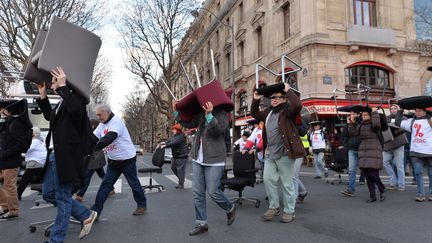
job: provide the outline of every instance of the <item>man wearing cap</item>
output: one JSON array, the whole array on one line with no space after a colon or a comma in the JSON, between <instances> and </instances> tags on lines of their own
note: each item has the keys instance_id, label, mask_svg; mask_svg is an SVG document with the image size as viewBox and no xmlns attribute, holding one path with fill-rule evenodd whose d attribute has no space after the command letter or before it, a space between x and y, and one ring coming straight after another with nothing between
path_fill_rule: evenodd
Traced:
<instances>
[{"instance_id":1,"label":"man wearing cap","mask_svg":"<svg viewBox=\"0 0 432 243\"><path fill-rule=\"evenodd\" d=\"M179 189L184 189L185 174L186 166L188 160L188 156L189 150L186 141L186 137L183 133L180 124L176 124L172 126L173 136L164 144L157 145L161 148L171 148L173 158L171 164L171 169L177 177L179 181L178 185L174 188Z\"/></svg>"},{"instance_id":2,"label":"man wearing cap","mask_svg":"<svg viewBox=\"0 0 432 243\"><path fill-rule=\"evenodd\" d=\"M67 230L70 218L72 216L82 222L82 229L79 235L80 239L86 236L90 231L93 224L97 217L97 212L91 210L72 198L73 190L83 182L85 175L86 168L84 158L84 148L82 143L85 129L83 125L83 121L88 120L86 109L86 102L85 98L72 89L66 86L66 75L62 68L57 67L56 69L51 71L52 79L51 89L62 98L55 108L53 109L47 96L46 83L38 84L40 96L36 101L43 113L45 119L50 122L50 128L47 136L46 143L49 153L47 162L45 165L45 172L42 191L44 200L55 204L57 208L57 214L54 225L51 229L50 242L62 242L66 239Z\"/></svg>"},{"instance_id":3,"label":"man wearing cap","mask_svg":"<svg viewBox=\"0 0 432 243\"><path fill-rule=\"evenodd\" d=\"M314 160L314 165L316 173L315 179L321 179L321 172L324 172L324 176L328 178L328 170L329 169L325 168L325 164L323 160L326 144L326 136L325 132L321 129L322 122L320 121L314 121L309 123L313 128L313 132L309 133L309 138L311 142Z\"/></svg>"},{"instance_id":4,"label":"man wearing cap","mask_svg":"<svg viewBox=\"0 0 432 243\"><path fill-rule=\"evenodd\" d=\"M383 164L387 174L390 178L389 183L390 184L386 189L392 190L405 191L405 180L404 157L404 148L408 141L404 130L400 129L393 129L392 127L391 131L394 139L384 144L383 151ZM394 123L396 114L400 107L396 104L392 104L390 107L391 114L387 118L388 123ZM396 174L393 168L396 167Z\"/></svg>"},{"instance_id":5,"label":"man wearing cap","mask_svg":"<svg viewBox=\"0 0 432 243\"><path fill-rule=\"evenodd\" d=\"M432 178L432 118L426 111L427 108L432 106L432 97L420 97L415 101L411 102L406 107L410 108L415 107L415 117L406 120L402 120L403 114L403 109L397 112L395 124L398 125L405 130L411 133L411 139L410 156L413 164L415 177L417 184L417 192L415 200L419 202L422 202L426 200L426 194L423 179L423 169L425 165L428 165L429 186L429 195L428 200L432 201ZM400 108L405 108L402 104L402 99L399 103Z\"/></svg>"},{"instance_id":6,"label":"man wearing cap","mask_svg":"<svg viewBox=\"0 0 432 243\"><path fill-rule=\"evenodd\" d=\"M269 201L269 208L262 217L264 221L272 220L274 216L280 215L280 210L284 210L280 221L284 223L291 222L295 217L295 194L293 182L294 170L294 163L297 158L302 158L305 154L295 121L302 107L299 97L293 92L288 84L279 83L266 88L264 95L271 98L271 108L261 111L259 109L261 97L256 90L254 93L254 98L251 107L251 113L254 118L260 121L265 121L265 127L263 130L263 144L265 152L264 182ZM283 209L279 206L279 179L282 184L282 194L284 205Z\"/></svg>"},{"instance_id":7,"label":"man wearing cap","mask_svg":"<svg viewBox=\"0 0 432 243\"><path fill-rule=\"evenodd\" d=\"M20 106L24 105L24 112L27 112L25 103L18 100L2 100L0 103L0 111L2 120L0 124L0 175L3 179L3 183L0 189L0 221L4 221L18 217L19 213L19 204L16 183L20 165L22 160L21 153L25 152L28 148L26 142L22 139L26 137L26 129L31 128L31 123L27 124L20 118L15 116L19 115Z\"/></svg>"}]
</instances>

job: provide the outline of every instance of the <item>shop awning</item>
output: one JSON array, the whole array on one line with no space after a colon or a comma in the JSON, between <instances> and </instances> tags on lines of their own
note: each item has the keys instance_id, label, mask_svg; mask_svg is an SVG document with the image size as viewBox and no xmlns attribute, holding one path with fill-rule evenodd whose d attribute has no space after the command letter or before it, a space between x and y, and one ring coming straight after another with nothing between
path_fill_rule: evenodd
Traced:
<instances>
[{"instance_id":1,"label":"shop awning","mask_svg":"<svg viewBox=\"0 0 432 243\"><path fill-rule=\"evenodd\" d=\"M348 100L337 100L336 105L334 101L330 100L310 99L311 100L306 100L302 101L303 106L308 109L310 113L316 113L319 115L333 115L340 114L338 115L349 114L346 112L338 112L337 114L337 108L345 106L351 105L351 102ZM385 109L384 110L387 115L389 114L388 105L389 104L384 104L381 106ZM373 107L378 105L376 104L370 104ZM353 104L358 104L358 102L357 102Z\"/></svg>"}]
</instances>

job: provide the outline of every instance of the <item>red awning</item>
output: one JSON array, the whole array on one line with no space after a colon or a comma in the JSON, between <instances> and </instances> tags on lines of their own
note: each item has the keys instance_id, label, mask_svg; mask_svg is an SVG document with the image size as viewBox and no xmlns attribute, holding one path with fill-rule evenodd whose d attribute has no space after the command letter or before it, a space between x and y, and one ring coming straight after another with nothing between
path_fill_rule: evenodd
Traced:
<instances>
[{"instance_id":1,"label":"red awning","mask_svg":"<svg viewBox=\"0 0 432 243\"><path fill-rule=\"evenodd\" d=\"M304 100L302 101L302 105L309 110L310 113L317 113L318 115L327 116L333 116L337 114L341 115L344 114L348 114L345 112L337 112L336 107L336 105L337 104L338 109L340 107L351 105L351 101L350 100L342 99L337 99L336 103L333 100L313 99L307 99L309 100ZM389 106L387 103L382 105L383 108L388 108ZM378 104L369 103L371 107L378 106ZM354 104L358 104L358 101L354 102L352 103Z\"/></svg>"},{"instance_id":2,"label":"red awning","mask_svg":"<svg viewBox=\"0 0 432 243\"><path fill-rule=\"evenodd\" d=\"M348 68L354 67L357 66L372 66L382 68L387 70L393 73L396 72L394 69L384 64L372 61L361 61L352 64L347 67Z\"/></svg>"}]
</instances>

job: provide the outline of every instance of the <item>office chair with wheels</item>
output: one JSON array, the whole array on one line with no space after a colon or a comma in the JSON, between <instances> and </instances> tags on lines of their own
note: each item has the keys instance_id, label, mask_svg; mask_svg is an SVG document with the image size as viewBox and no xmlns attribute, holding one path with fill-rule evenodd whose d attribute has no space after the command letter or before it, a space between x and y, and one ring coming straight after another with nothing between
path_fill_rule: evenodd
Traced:
<instances>
[{"instance_id":1,"label":"office chair with wheels","mask_svg":"<svg viewBox=\"0 0 432 243\"><path fill-rule=\"evenodd\" d=\"M348 150L345 148L336 148L334 152L333 160L330 165L324 166L338 173L338 177L336 178L330 178L326 179L328 184L329 183L333 185L336 181L340 184L342 184L343 180L342 182L341 174L348 169Z\"/></svg>"},{"instance_id":2,"label":"office chair with wheels","mask_svg":"<svg viewBox=\"0 0 432 243\"><path fill-rule=\"evenodd\" d=\"M154 188L158 189L160 193L160 191L164 190L164 186L160 185L153 185L152 181L153 181L152 177L152 173L157 173L161 174L162 172L162 167L164 163L164 159L165 149L157 148L154 153L152 159L152 164L156 167L142 168L137 171L140 173L149 173L150 175L149 181L149 185L145 185L141 187L145 190L148 189L152 190Z\"/></svg>"},{"instance_id":3,"label":"office chair with wheels","mask_svg":"<svg viewBox=\"0 0 432 243\"><path fill-rule=\"evenodd\" d=\"M36 232L37 228L37 226L41 226L45 225L44 230L44 235L45 237L49 237L51 232L51 228L53 227L55 221L55 217L54 219L52 219L41 221L34 222L29 225L29 231L32 233ZM42 183L37 183L39 184L32 184L31 186L31 190L38 191L41 195L42 191L43 185ZM69 221L71 225L72 224L78 225L82 226L82 223L72 218L71 217ZM39 199L35 201L35 205L39 207L40 203L44 201L43 199Z\"/></svg>"},{"instance_id":4,"label":"office chair with wheels","mask_svg":"<svg viewBox=\"0 0 432 243\"><path fill-rule=\"evenodd\" d=\"M233 155L233 168L234 178L221 178L221 184L222 188L229 188L227 189L238 191L238 197L231 199L235 203L242 205L243 200L244 201L254 202L257 209L260 205L260 200L255 198L251 198L243 197L243 191L246 186L254 187L256 179L256 175L257 170L255 167L255 156L248 153L242 154L238 151L235 151Z\"/></svg>"}]
</instances>

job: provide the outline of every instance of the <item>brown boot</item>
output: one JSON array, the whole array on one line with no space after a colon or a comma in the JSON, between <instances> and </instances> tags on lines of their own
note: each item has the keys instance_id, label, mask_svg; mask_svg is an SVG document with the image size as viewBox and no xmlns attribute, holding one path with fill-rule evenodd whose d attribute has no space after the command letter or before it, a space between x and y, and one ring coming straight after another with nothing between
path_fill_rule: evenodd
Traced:
<instances>
[{"instance_id":1,"label":"brown boot","mask_svg":"<svg viewBox=\"0 0 432 243\"><path fill-rule=\"evenodd\" d=\"M140 216L144 214L146 210L146 208L137 208L133 213L134 216Z\"/></svg>"}]
</instances>

